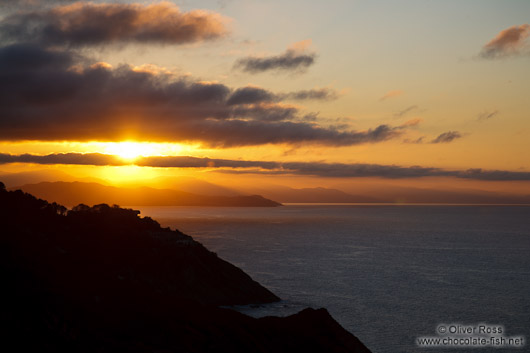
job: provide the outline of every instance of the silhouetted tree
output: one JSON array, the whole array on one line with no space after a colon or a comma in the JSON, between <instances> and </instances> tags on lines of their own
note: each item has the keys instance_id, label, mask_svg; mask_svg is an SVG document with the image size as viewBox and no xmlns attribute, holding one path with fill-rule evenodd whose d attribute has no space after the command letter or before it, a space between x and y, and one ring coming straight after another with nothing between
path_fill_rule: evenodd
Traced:
<instances>
[{"instance_id":1,"label":"silhouetted tree","mask_svg":"<svg viewBox=\"0 0 530 353\"><path fill-rule=\"evenodd\" d=\"M87 205L83 204L79 204L79 205L73 207L71 211L76 212L81 212L85 211L85 212L89 210L91 208Z\"/></svg>"},{"instance_id":2,"label":"silhouetted tree","mask_svg":"<svg viewBox=\"0 0 530 353\"><path fill-rule=\"evenodd\" d=\"M54 202L50 205L54 213L55 213L62 216L66 215L67 211L67 208L61 205L56 203L57 202Z\"/></svg>"}]
</instances>

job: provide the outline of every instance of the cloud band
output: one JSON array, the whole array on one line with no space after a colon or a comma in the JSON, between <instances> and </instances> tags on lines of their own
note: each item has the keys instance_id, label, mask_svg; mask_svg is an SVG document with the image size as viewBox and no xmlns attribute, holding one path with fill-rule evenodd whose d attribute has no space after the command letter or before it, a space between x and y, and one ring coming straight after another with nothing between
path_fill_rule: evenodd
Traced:
<instances>
[{"instance_id":1,"label":"cloud band","mask_svg":"<svg viewBox=\"0 0 530 353\"><path fill-rule=\"evenodd\" d=\"M177 168L206 168L224 172L239 173L290 174L312 176L344 178L367 177L377 177L391 179L416 178L423 177L452 177L466 179L498 181L530 181L530 172L520 172L500 170L469 169L465 170L449 170L438 168L414 166L408 167L390 165L368 164L358 163L354 164L311 162L296 162L252 161L203 158L188 156L143 157L131 162L124 161L115 156L95 153L86 154L74 153L39 155L24 154L20 155L0 154L0 164L17 163L92 165L101 166L123 166L132 164L144 167Z\"/></svg>"}]
</instances>

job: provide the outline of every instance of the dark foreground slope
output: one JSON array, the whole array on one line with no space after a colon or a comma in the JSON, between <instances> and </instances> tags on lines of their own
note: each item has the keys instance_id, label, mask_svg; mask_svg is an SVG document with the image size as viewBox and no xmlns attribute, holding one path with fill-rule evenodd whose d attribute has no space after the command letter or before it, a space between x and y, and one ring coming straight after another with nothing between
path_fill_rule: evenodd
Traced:
<instances>
[{"instance_id":1,"label":"dark foreground slope","mask_svg":"<svg viewBox=\"0 0 530 353\"><path fill-rule=\"evenodd\" d=\"M0 345L12 352L36 351L41 352L273 352L369 352L359 340L339 326L324 309L307 309L290 317L254 319L229 309L221 309L219 305L272 302L278 298L234 266L222 260L189 237L179 232L161 228L158 223L148 218L139 218L136 211L102 205L91 207L81 205L68 213L64 207L37 199L20 191L7 192L0 185L0 275L2 279L2 339Z\"/></svg>"}]
</instances>

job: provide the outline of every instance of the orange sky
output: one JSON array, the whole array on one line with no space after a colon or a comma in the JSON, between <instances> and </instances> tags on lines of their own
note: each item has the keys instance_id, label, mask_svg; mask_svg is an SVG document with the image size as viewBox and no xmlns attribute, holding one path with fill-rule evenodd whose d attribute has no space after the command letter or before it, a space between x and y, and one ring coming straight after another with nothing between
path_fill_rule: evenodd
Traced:
<instances>
[{"instance_id":1,"label":"orange sky","mask_svg":"<svg viewBox=\"0 0 530 353\"><path fill-rule=\"evenodd\" d=\"M530 104L526 94L530 89L530 26L522 14L530 12L530 5L521 2L499 5L474 1L465 4L449 1L432 5L435 9L409 2L372 4L332 2L329 7L304 3L305 11L295 19L287 15L299 3L231 1L223 6L211 1L193 2L194 8L170 2L71 3L26 1L4 4L0 24L0 136L0 172L18 172L52 168L79 177L96 177L117 184L141 182L160 176L186 175L222 184L269 183L297 186L322 186L352 189L358 184L418 185L435 188L471 188L529 194ZM483 21L472 5L482 7L481 13L495 15L491 21ZM376 29L363 30L375 21L379 24Z\"/></svg>"}]
</instances>

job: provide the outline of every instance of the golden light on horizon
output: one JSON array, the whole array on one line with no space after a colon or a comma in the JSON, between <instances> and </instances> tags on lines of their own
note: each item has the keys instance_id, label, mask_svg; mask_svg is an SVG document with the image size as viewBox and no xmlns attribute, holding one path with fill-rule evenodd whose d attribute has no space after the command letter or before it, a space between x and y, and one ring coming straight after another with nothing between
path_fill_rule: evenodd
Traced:
<instances>
[{"instance_id":1,"label":"golden light on horizon","mask_svg":"<svg viewBox=\"0 0 530 353\"><path fill-rule=\"evenodd\" d=\"M150 142L136 141L131 139L115 142L93 141L32 141L6 142L0 143L0 149L3 153L18 154L28 153L31 154L43 155L55 153L97 153L114 155L132 161L141 156L174 156L186 154L193 154L202 149L199 144L159 142Z\"/></svg>"},{"instance_id":2,"label":"golden light on horizon","mask_svg":"<svg viewBox=\"0 0 530 353\"><path fill-rule=\"evenodd\" d=\"M99 177L111 183L119 186L125 184L131 184L128 186L136 186L136 184L146 180L155 178L160 176L154 168L136 166L134 165L130 165L126 166L112 166L100 167L98 173Z\"/></svg>"}]
</instances>

